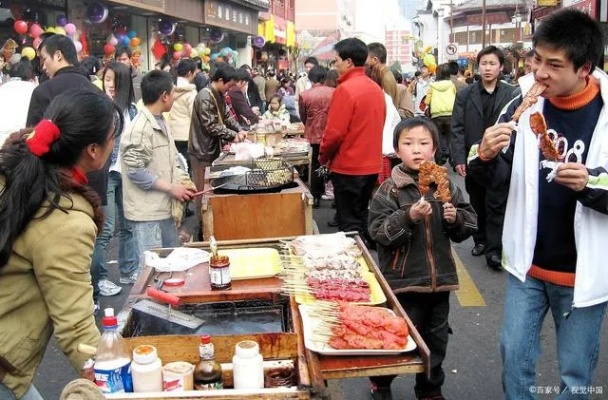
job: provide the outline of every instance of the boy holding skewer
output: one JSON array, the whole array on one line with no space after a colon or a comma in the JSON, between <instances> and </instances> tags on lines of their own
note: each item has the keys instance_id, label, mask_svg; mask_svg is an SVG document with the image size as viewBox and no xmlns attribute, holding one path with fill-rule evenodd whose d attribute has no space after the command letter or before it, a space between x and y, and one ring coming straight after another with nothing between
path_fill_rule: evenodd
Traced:
<instances>
[{"instance_id":1,"label":"boy holding skewer","mask_svg":"<svg viewBox=\"0 0 608 400\"><path fill-rule=\"evenodd\" d=\"M393 143L395 151L403 163L393 168L390 178L382 184L372 198L369 217L369 232L377 244L380 269L404 309L428 346L431 353L431 364L430 379L424 372L416 375L415 393L418 399L442 400L441 388L445 378L442 365L446 352L450 328L448 322L450 291L459 289L455 263L451 255L450 241L460 242L471 236L477 228L477 217L471 205L466 202L460 190L449 181L449 193L442 193L443 202L430 195L420 196L427 191L419 181L419 169L424 162L433 162L439 143L437 128L432 122L422 118L413 118L400 122L395 129ZM395 376L372 377L372 399L392 399L390 385ZM447 178L447 169L439 174L435 173L435 185L430 185L430 191L435 194Z\"/></svg>"}]
</instances>

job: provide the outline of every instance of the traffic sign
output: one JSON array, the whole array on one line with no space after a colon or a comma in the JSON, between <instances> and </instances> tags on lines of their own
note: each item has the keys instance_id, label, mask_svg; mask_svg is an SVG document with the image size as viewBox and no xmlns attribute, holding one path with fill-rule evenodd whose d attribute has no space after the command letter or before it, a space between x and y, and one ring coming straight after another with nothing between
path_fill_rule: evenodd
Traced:
<instances>
[{"instance_id":1,"label":"traffic sign","mask_svg":"<svg viewBox=\"0 0 608 400\"><path fill-rule=\"evenodd\" d=\"M445 50L446 54L446 58L449 60L454 60L458 59L458 44L456 43L451 43L446 46Z\"/></svg>"}]
</instances>

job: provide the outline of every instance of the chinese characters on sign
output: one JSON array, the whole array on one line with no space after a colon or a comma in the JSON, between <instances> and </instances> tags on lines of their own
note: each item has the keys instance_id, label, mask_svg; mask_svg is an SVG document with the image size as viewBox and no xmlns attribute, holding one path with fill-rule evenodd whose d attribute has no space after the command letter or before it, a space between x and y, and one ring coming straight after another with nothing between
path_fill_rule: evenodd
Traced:
<instances>
[{"instance_id":1,"label":"chinese characters on sign","mask_svg":"<svg viewBox=\"0 0 608 400\"><path fill-rule=\"evenodd\" d=\"M224 3L217 0L211 0L206 2L205 9L205 23L216 26L241 32L252 34L257 34L257 12L246 8Z\"/></svg>"}]
</instances>

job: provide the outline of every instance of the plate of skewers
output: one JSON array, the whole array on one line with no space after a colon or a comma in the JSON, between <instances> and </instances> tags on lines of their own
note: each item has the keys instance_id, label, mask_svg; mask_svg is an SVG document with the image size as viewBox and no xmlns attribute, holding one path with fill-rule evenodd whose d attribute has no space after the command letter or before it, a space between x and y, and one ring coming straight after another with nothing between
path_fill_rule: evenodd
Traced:
<instances>
[{"instance_id":1,"label":"plate of skewers","mask_svg":"<svg viewBox=\"0 0 608 400\"><path fill-rule=\"evenodd\" d=\"M409 334L409 330L405 319L396 315L392 310L383 307L363 306L346 303L338 303L318 301L310 305L299 305L302 321L305 347L310 350L325 355L359 356L370 355L394 355L415 350L417 345Z\"/></svg>"}]
</instances>

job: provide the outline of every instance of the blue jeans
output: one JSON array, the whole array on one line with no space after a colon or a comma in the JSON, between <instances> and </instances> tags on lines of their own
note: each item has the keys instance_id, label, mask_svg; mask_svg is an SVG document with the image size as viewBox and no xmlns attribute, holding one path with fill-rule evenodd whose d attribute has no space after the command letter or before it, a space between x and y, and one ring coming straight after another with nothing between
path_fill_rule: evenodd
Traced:
<instances>
[{"instance_id":1,"label":"blue jeans","mask_svg":"<svg viewBox=\"0 0 608 400\"><path fill-rule=\"evenodd\" d=\"M591 386L594 372L598 359L600 332L607 302L589 307L571 309L573 301L573 288L552 284L529 277L523 282L509 274L506 294L504 318L501 339L501 352L503 363L503 388L506 400L521 399L536 399L536 364L541 352L540 335L545 316L550 308L555 323L557 343L557 355L560 373L560 393L556 398L560 400L573 399L587 399L589 394L580 394L579 388L587 388Z\"/></svg>"},{"instance_id":2,"label":"blue jeans","mask_svg":"<svg viewBox=\"0 0 608 400\"><path fill-rule=\"evenodd\" d=\"M32 384L29 389L20 400L44 400L43 398ZM0 399L3 400L17 400L17 399L13 392L0 382Z\"/></svg>"},{"instance_id":3,"label":"blue jeans","mask_svg":"<svg viewBox=\"0 0 608 400\"><path fill-rule=\"evenodd\" d=\"M107 204L104 208L105 220L102 230L97 238L92 258L92 275L95 289L99 281L108 277L106 248L114 236L117 224L119 225L118 238L118 260L120 272L122 276L127 277L137 270L138 264L138 260L135 254L134 246L133 229L130 222L125 219L124 213L122 189L122 181L121 174L115 171L109 172L107 191Z\"/></svg>"},{"instance_id":4,"label":"blue jeans","mask_svg":"<svg viewBox=\"0 0 608 400\"><path fill-rule=\"evenodd\" d=\"M176 223L172 217L167 219L156 221L131 221L133 228L135 243L135 252L138 260L140 260L144 252L151 249L160 248L179 247L179 241Z\"/></svg>"}]
</instances>

